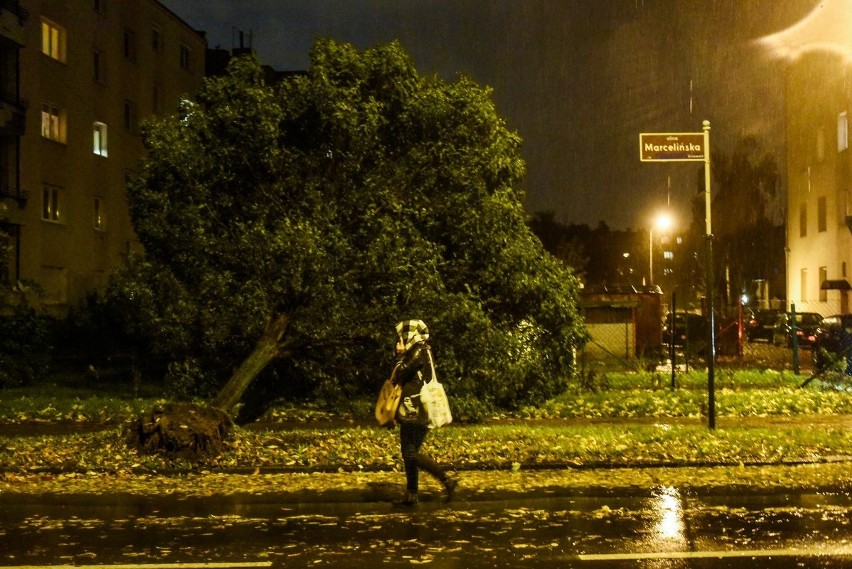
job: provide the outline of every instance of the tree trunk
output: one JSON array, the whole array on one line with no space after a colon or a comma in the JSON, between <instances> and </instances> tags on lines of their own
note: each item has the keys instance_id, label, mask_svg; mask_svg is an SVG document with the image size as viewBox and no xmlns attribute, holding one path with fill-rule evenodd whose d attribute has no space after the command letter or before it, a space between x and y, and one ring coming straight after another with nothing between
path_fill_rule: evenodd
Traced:
<instances>
[{"instance_id":1,"label":"tree trunk","mask_svg":"<svg viewBox=\"0 0 852 569\"><path fill-rule=\"evenodd\" d=\"M266 324L262 335L258 340L253 351L241 364L218 394L211 405L231 415L246 390L254 379L279 353L279 343L284 334L289 323L290 314L279 314L269 319Z\"/></svg>"}]
</instances>

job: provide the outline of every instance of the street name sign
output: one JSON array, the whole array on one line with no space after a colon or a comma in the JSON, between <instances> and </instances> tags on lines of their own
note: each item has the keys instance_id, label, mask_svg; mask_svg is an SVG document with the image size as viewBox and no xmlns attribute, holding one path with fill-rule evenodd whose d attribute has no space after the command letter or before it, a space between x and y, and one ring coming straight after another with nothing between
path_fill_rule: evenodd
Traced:
<instances>
[{"instance_id":1,"label":"street name sign","mask_svg":"<svg viewBox=\"0 0 852 569\"><path fill-rule=\"evenodd\" d=\"M640 133L640 160L652 162L681 161L705 161L705 133Z\"/></svg>"}]
</instances>

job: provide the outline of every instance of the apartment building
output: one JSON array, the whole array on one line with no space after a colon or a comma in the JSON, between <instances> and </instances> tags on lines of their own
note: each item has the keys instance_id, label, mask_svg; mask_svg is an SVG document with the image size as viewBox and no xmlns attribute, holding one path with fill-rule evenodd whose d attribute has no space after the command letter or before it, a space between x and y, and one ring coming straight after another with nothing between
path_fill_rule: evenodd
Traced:
<instances>
[{"instance_id":1,"label":"apartment building","mask_svg":"<svg viewBox=\"0 0 852 569\"><path fill-rule=\"evenodd\" d=\"M787 126L788 203L787 220L788 267L787 284L789 301L795 304L798 311L818 312L824 315L850 312L849 300L850 280L852 276L852 180L850 174L852 159L849 148L849 113L852 100L852 66L847 59L838 53L815 51L803 55L787 66L786 116Z\"/></svg>"},{"instance_id":2,"label":"apartment building","mask_svg":"<svg viewBox=\"0 0 852 569\"><path fill-rule=\"evenodd\" d=\"M204 78L206 39L156 0L0 0L0 189L6 209L2 235L7 245L0 278L35 281L43 291L42 305L61 315L91 291L104 285L112 268L119 265L128 251L141 250L130 223L125 194L126 183L138 167L143 152L139 124L150 115L175 113L181 98L195 96Z\"/></svg>"}]
</instances>

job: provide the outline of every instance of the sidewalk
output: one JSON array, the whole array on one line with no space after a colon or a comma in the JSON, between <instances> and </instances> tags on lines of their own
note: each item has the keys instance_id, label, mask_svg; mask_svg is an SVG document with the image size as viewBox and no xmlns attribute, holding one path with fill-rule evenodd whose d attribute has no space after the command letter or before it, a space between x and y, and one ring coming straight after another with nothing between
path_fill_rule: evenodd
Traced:
<instances>
[{"instance_id":1,"label":"sidewalk","mask_svg":"<svg viewBox=\"0 0 852 569\"><path fill-rule=\"evenodd\" d=\"M629 468L553 468L490 470L466 470L453 473L460 482L454 499L461 502L589 496L645 496L662 487L673 487L690 494L763 494L789 491L832 492L852 490L852 469L847 456L836 461L804 464L716 466L648 466ZM158 474L137 475L122 473L0 475L0 503L52 499L89 501L95 499L141 499L170 497L177 500L226 501L302 504L373 502L388 502L401 496L404 490L404 472L268 472L259 469L251 473L203 472L177 476ZM421 497L424 502L442 502L443 490L439 483L425 475L421 477Z\"/></svg>"}]
</instances>

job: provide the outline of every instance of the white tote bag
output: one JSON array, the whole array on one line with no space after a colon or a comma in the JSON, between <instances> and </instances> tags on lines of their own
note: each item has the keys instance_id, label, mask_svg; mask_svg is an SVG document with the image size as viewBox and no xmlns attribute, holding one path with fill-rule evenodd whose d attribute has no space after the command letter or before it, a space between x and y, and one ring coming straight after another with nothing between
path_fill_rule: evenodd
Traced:
<instances>
[{"instance_id":1,"label":"white tote bag","mask_svg":"<svg viewBox=\"0 0 852 569\"><path fill-rule=\"evenodd\" d=\"M452 420L449 404L443 385L438 382L435 372L434 363L432 359L431 350L427 350L432 370L432 377L430 381L425 381L421 389L420 396L421 402L428 415L430 428L439 427L449 424Z\"/></svg>"}]
</instances>

